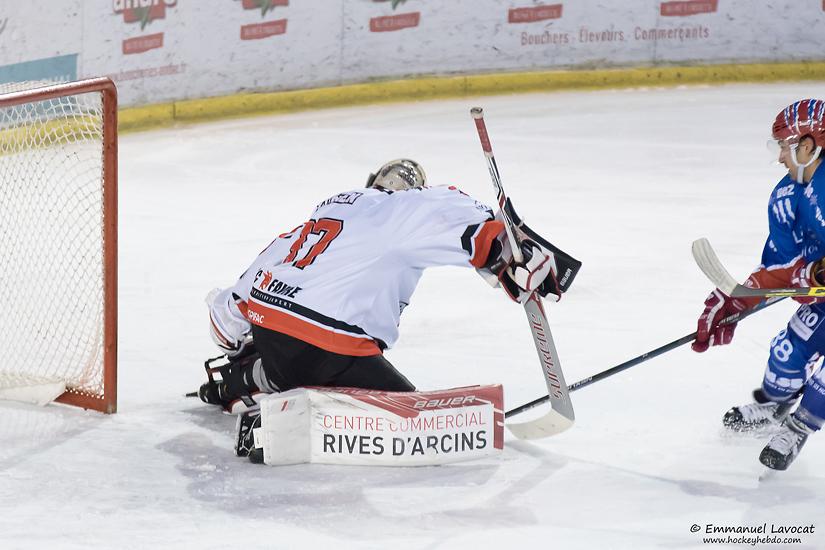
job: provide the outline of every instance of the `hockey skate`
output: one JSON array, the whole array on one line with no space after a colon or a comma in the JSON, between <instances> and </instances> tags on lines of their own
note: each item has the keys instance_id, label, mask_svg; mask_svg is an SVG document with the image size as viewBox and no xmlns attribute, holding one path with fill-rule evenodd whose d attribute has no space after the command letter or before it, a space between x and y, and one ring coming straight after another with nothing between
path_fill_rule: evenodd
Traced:
<instances>
[{"instance_id":1,"label":"hockey skate","mask_svg":"<svg viewBox=\"0 0 825 550\"><path fill-rule=\"evenodd\" d=\"M241 414L257 408L257 404L263 393L252 383L247 383L243 373L250 373L253 366L260 356L251 345L241 356L231 359L224 356L215 357L207 360L204 365L208 377L208 381L201 385L197 392L197 396L205 403L220 406L226 414ZM222 360L224 364L214 364ZM216 378L216 374L220 375L221 379Z\"/></svg>"},{"instance_id":2,"label":"hockey skate","mask_svg":"<svg viewBox=\"0 0 825 550\"><path fill-rule=\"evenodd\" d=\"M742 433L771 431L779 427L781 423L787 416L795 404L796 398L783 403L771 402L760 389L753 390L754 402L733 408L726 412L723 418L723 425L729 430Z\"/></svg>"},{"instance_id":3,"label":"hockey skate","mask_svg":"<svg viewBox=\"0 0 825 550\"><path fill-rule=\"evenodd\" d=\"M263 463L263 448L255 448L254 437L254 430L261 427L261 418L260 411L256 410L239 415L236 427L237 431L235 447L235 454L239 457L247 457L252 463Z\"/></svg>"},{"instance_id":4,"label":"hockey skate","mask_svg":"<svg viewBox=\"0 0 825 550\"><path fill-rule=\"evenodd\" d=\"M232 401L227 392L226 386L223 382L211 380L200 386L198 390L198 396L202 402L223 407L224 409L228 408Z\"/></svg>"},{"instance_id":5,"label":"hockey skate","mask_svg":"<svg viewBox=\"0 0 825 550\"><path fill-rule=\"evenodd\" d=\"M774 470L786 470L796 457L809 436L814 430L790 415L783 423L779 432L774 435L760 454L759 459L762 464Z\"/></svg>"}]
</instances>

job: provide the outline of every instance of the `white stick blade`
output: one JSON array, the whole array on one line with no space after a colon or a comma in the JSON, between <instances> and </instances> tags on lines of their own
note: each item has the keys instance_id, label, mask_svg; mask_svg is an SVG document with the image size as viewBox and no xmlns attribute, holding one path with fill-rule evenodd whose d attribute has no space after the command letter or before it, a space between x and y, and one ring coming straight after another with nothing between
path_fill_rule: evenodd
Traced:
<instances>
[{"instance_id":1,"label":"white stick blade","mask_svg":"<svg viewBox=\"0 0 825 550\"><path fill-rule=\"evenodd\" d=\"M551 408L547 414L541 417L530 421L519 423L509 423L505 425L513 435L519 439L528 440L539 439L552 436L562 432L572 427L574 421L566 417Z\"/></svg>"},{"instance_id":2,"label":"white stick blade","mask_svg":"<svg viewBox=\"0 0 825 550\"><path fill-rule=\"evenodd\" d=\"M692 254L699 268L714 285L727 295L730 296L738 285L738 283L729 273L724 267L719 260L709 241L705 238L700 238L693 242L692 247Z\"/></svg>"}]
</instances>

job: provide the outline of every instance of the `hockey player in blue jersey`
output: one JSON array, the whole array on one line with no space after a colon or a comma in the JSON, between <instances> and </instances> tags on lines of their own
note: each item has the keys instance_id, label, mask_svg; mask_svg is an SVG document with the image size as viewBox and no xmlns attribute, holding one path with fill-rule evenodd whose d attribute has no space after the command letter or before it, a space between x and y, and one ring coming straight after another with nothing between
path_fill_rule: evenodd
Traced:
<instances>
[{"instance_id":1,"label":"hockey player in blue jersey","mask_svg":"<svg viewBox=\"0 0 825 550\"><path fill-rule=\"evenodd\" d=\"M772 133L779 161L789 172L774 188L768 205L769 233L759 266L746 281L745 286L760 288L825 286L825 162L825 101L806 98L791 104L776 116ZM810 435L825 424L825 371L822 367L825 350L825 299L803 297L794 299L802 303L783 330L772 340L768 360L761 387L753 392L754 402L733 408L724 415L723 423L727 428L737 431L767 431L775 433L760 454L759 460L770 469L785 470L795 458ZM756 305L758 299L732 299L716 288L705 301L705 308L698 322L697 337L692 346L695 351L704 352L709 346L730 344L736 325L718 326L723 318Z\"/></svg>"}]
</instances>

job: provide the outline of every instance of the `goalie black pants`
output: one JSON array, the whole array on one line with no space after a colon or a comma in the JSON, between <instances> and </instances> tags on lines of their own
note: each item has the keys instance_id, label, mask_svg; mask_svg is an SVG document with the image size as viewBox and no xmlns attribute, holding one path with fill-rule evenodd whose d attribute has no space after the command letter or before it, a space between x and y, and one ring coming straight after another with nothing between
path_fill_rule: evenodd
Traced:
<instances>
[{"instance_id":1,"label":"goalie black pants","mask_svg":"<svg viewBox=\"0 0 825 550\"><path fill-rule=\"evenodd\" d=\"M366 356L349 356L330 352L288 335L253 325L252 330L254 344L261 356L263 371L268 380L282 391L303 386L346 387L392 391L414 391L415 387L382 355Z\"/></svg>"}]
</instances>

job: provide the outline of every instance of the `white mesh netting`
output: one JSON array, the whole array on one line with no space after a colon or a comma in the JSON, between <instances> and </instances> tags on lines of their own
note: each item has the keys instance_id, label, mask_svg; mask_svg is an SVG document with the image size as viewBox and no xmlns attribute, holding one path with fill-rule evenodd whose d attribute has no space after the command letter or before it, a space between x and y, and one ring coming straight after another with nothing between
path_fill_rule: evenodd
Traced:
<instances>
[{"instance_id":1,"label":"white mesh netting","mask_svg":"<svg viewBox=\"0 0 825 550\"><path fill-rule=\"evenodd\" d=\"M104 304L103 215L103 119L101 93L94 92L0 108L0 291L0 389L62 381L72 390L91 395L103 395L103 310ZM43 82L0 84L0 95L43 86Z\"/></svg>"}]
</instances>

